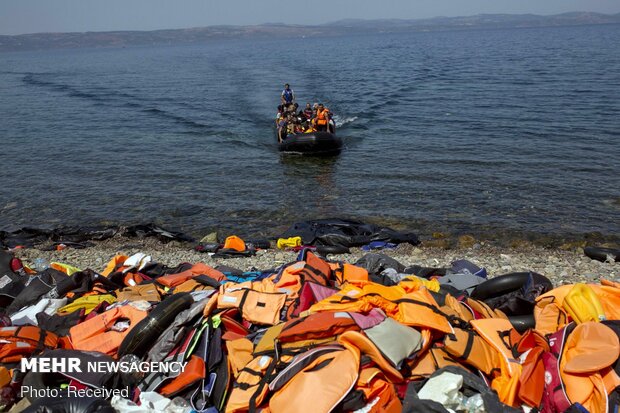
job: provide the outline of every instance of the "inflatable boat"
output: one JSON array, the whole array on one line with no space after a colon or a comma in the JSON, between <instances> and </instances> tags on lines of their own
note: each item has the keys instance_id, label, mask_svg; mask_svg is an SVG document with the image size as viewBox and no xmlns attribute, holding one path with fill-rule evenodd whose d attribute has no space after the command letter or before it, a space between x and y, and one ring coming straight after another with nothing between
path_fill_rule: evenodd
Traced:
<instances>
[{"instance_id":1,"label":"inflatable boat","mask_svg":"<svg viewBox=\"0 0 620 413\"><path fill-rule=\"evenodd\" d=\"M335 155L339 154L342 148L342 140L333 133L329 132L312 132L310 133L302 133L289 135L280 142L278 144L279 151L286 153L295 153L313 155Z\"/></svg>"}]
</instances>

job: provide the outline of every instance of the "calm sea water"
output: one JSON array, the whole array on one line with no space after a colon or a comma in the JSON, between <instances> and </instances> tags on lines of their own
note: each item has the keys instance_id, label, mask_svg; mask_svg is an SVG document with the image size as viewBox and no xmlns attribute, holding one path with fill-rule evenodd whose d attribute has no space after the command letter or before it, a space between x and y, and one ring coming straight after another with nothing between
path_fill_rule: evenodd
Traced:
<instances>
[{"instance_id":1,"label":"calm sea water","mask_svg":"<svg viewBox=\"0 0 620 413\"><path fill-rule=\"evenodd\" d=\"M197 235L216 228L248 234L273 232L297 220L321 217L351 217L429 232L433 231L559 234L598 231L612 236L620 230L620 25L561 28L474 31L257 41L229 41L202 45L93 50L73 50L0 54L0 177L0 229L107 223L124 224L152 221ZM272 123L282 84L290 82L300 102L323 102L335 112L346 147L339 157L325 160L281 155L277 151Z\"/></svg>"}]
</instances>

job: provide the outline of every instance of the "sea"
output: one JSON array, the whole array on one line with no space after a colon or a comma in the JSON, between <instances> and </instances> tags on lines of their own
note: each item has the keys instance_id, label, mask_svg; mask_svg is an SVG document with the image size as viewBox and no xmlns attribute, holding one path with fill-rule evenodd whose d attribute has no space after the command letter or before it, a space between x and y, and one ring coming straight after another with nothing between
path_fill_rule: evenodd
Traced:
<instances>
[{"instance_id":1,"label":"sea","mask_svg":"<svg viewBox=\"0 0 620 413\"><path fill-rule=\"evenodd\" d=\"M150 222L197 236L216 230L246 236L277 234L294 222L318 218L348 218L416 231L423 237L438 232L494 237L618 236L620 230L620 25L422 32L260 40L246 39L213 41L204 44L0 53L0 230L109 224L124 225ZM325 159L278 153L273 120L284 83L290 83L300 104L323 102L334 114L345 147L339 156Z\"/></svg>"}]
</instances>

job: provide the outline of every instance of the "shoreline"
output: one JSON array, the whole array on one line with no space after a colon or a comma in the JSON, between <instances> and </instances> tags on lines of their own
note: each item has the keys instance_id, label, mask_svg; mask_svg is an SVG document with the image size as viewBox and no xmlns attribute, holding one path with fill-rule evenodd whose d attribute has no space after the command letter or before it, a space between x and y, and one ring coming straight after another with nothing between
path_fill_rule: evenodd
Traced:
<instances>
[{"instance_id":1,"label":"shoreline","mask_svg":"<svg viewBox=\"0 0 620 413\"><path fill-rule=\"evenodd\" d=\"M372 251L390 256L406 266L417 265L426 267L449 268L453 260L466 259L481 267L485 267L490 278L511 272L530 271L537 272L549 278L555 286L580 282L589 283L598 283L601 278L614 280L620 277L620 264L612 262L600 262L587 257L580 246L574 245L563 248L552 248L528 244L524 244L508 247L466 237L461 237L454 242L450 239L438 237L430 241L422 241L421 245L400 244L397 248L377 251ZM72 265L83 270L89 268L95 271L102 271L107 263L118 253L129 255L141 252L151 256L153 261L171 266L186 262L193 263L202 262L213 267L224 265L246 271L254 269L263 270L271 269L295 260L297 256L296 252L273 249L259 250L255 256L223 259L214 259L207 253L198 252L193 249L194 243L174 241L165 243L153 238L128 238L118 235L103 241L92 241L94 246L83 249L68 248L58 251L47 251L34 248L14 249L13 254L31 266L36 258L42 258L48 262L54 261ZM368 252L352 247L350 254L328 255L330 260L354 263Z\"/></svg>"}]
</instances>

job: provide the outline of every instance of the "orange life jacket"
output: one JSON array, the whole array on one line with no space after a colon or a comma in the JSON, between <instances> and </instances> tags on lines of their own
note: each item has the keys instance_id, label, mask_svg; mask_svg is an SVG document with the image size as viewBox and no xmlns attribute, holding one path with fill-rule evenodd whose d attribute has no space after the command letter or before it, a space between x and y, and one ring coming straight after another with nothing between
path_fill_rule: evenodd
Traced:
<instances>
[{"instance_id":1,"label":"orange life jacket","mask_svg":"<svg viewBox=\"0 0 620 413\"><path fill-rule=\"evenodd\" d=\"M428 377L434 373L438 369L448 366L460 366L462 365L448 353L446 351L444 347L441 347L435 344L419 356L412 360L407 361L410 371L409 379L414 380L418 380L422 378Z\"/></svg>"},{"instance_id":2,"label":"orange life jacket","mask_svg":"<svg viewBox=\"0 0 620 413\"><path fill-rule=\"evenodd\" d=\"M269 379L275 368L275 361L270 356L260 356L255 358L241 370L233 383L231 392L225 408L225 413L247 412L250 407L255 407L260 406L268 392L267 380Z\"/></svg>"},{"instance_id":3,"label":"orange life jacket","mask_svg":"<svg viewBox=\"0 0 620 413\"><path fill-rule=\"evenodd\" d=\"M511 322L505 319L494 318L488 319L471 320L471 324L479 335L498 352L499 358L500 374L492 380L491 386L498 394L500 401L511 406L516 406L518 401L517 396L519 380L521 373L522 366L513 353L512 343L509 342L510 333L513 329Z\"/></svg>"},{"instance_id":4,"label":"orange life jacket","mask_svg":"<svg viewBox=\"0 0 620 413\"><path fill-rule=\"evenodd\" d=\"M205 377L206 372L204 360L198 356L192 355L187 363L183 372L182 372L171 381L159 389L158 392L165 397L171 397L186 389L199 380Z\"/></svg>"},{"instance_id":5,"label":"orange life jacket","mask_svg":"<svg viewBox=\"0 0 620 413\"><path fill-rule=\"evenodd\" d=\"M11 363L20 361L23 357L27 357L40 352L46 349L53 349L58 347L59 340L57 335L34 326L11 326L0 328L0 363Z\"/></svg>"},{"instance_id":6,"label":"orange life jacket","mask_svg":"<svg viewBox=\"0 0 620 413\"><path fill-rule=\"evenodd\" d=\"M305 257L305 259L287 267L275 282L278 290L287 293L286 306L286 320L299 316L299 295L302 288L305 283L310 282L324 286L329 285L332 275L332 270L328 263L311 252L307 251Z\"/></svg>"},{"instance_id":7,"label":"orange life jacket","mask_svg":"<svg viewBox=\"0 0 620 413\"><path fill-rule=\"evenodd\" d=\"M346 331L360 329L352 317L347 312L322 312L309 315L309 316L292 320L286 323L278 336L278 340L283 343L314 339L322 339L336 336Z\"/></svg>"},{"instance_id":8,"label":"orange life jacket","mask_svg":"<svg viewBox=\"0 0 620 413\"><path fill-rule=\"evenodd\" d=\"M254 347L252 342L246 338L240 338L238 339L225 341L226 348L228 356L228 360L233 378L236 377L247 364L251 362L253 358L252 353Z\"/></svg>"},{"instance_id":9,"label":"orange life jacket","mask_svg":"<svg viewBox=\"0 0 620 413\"><path fill-rule=\"evenodd\" d=\"M597 322L586 322L576 326L566 339L562 350L562 354L559 363L559 369L562 381L569 399L573 403L577 402L584 406L590 412L607 411L607 394L620 384L620 379L616 374L611 366L615 363L620 355L620 341L614 331L605 325Z\"/></svg>"},{"instance_id":10,"label":"orange life jacket","mask_svg":"<svg viewBox=\"0 0 620 413\"><path fill-rule=\"evenodd\" d=\"M338 342L344 346L357 348L361 353L367 355L383 372L390 381L394 383L399 383L403 381L403 375L387 360L376 346L367 336L360 332L354 331L347 331L338 337Z\"/></svg>"},{"instance_id":11,"label":"orange life jacket","mask_svg":"<svg viewBox=\"0 0 620 413\"><path fill-rule=\"evenodd\" d=\"M402 410L402 404L396 392L393 384L388 381L382 371L374 367L367 367L361 369L359 377L356 386L356 390L362 390L368 403L364 411L368 413L400 413Z\"/></svg>"},{"instance_id":12,"label":"orange life jacket","mask_svg":"<svg viewBox=\"0 0 620 413\"><path fill-rule=\"evenodd\" d=\"M280 313L285 303L287 297L285 293L271 292L261 292L250 289L235 289L227 288L218 295L218 308L239 308L244 319L253 323L268 325L274 325L278 323L280 319Z\"/></svg>"},{"instance_id":13,"label":"orange life jacket","mask_svg":"<svg viewBox=\"0 0 620 413\"><path fill-rule=\"evenodd\" d=\"M233 235L226 238L223 248L226 249L230 249L241 252L246 250L246 244L240 237Z\"/></svg>"},{"instance_id":14,"label":"orange life jacket","mask_svg":"<svg viewBox=\"0 0 620 413\"><path fill-rule=\"evenodd\" d=\"M319 109L317 110L316 123L319 125L327 125L328 121L328 117L329 109L325 108L323 110Z\"/></svg>"},{"instance_id":15,"label":"orange life jacket","mask_svg":"<svg viewBox=\"0 0 620 413\"><path fill-rule=\"evenodd\" d=\"M342 285L346 282L354 283L358 285L363 284L368 282L369 278L368 271L361 267L346 263L342 264L330 265L332 269L337 286Z\"/></svg>"},{"instance_id":16,"label":"orange life jacket","mask_svg":"<svg viewBox=\"0 0 620 413\"><path fill-rule=\"evenodd\" d=\"M485 374L490 375L493 370L499 366L499 357L497 351L492 347L474 331L458 328L454 328L454 333L446 335L444 339L444 350L456 359L483 372Z\"/></svg>"},{"instance_id":17,"label":"orange life jacket","mask_svg":"<svg viewBox=\"0 0 620 413\"><path fill-rule=\"evenodd\" d=\"M289 366L294 370L298 366L302 366L290 380L283 380L284 384L280 384L280 377L276 377L270 384L269 388L273 393L269 402L269 408L272 413L283 413L290 412L293 405L296 412L329 413L339 404L355 385L359 376L360 351L353 347L347 347L321 353L308 364L292 361Z\"/></svg>"},{"instance_id":18,"label":"orange life jacket","mask_svg":"<svg viewBox=\"0 0 620 413\"><path fill-rule=\"evenodd\" d=\"M221 281L225 279L225 275L222 273L203 263L197 263L187 270L176 274L170 274L157 278L157 283L170 288L177 286L190 279L199 275L206 275L218 281Z\"/></svg>"},{"instance_id":19,"label":"orange life jacket","mask_svg":"<svg viewBox=\"0 0 620 413\"><path fill-rule=\"evenodd\" d=\"M129 305L126 305L121 307L117 307L98 315L75 326L69 330L72 345L74 349L89 351L98 351L110 355L115 355L120 345L125 337L131 330L136 325L147 315L147 312L139 310ZM123 319L129 319L130 325L126 330L121 332L110 330L117 321Z\"/></svg>"},{"instance_id":20,"label":"orange life jacket","mask_svg":"<svg viewBox=\"0 0 620 413\"><path fill-rule=\"evenodd\" d=\"M7 368L3 366L0 366L0 388L5 386L9 384L11 381L11 374Z\"/></svg>"}]
</instances>

